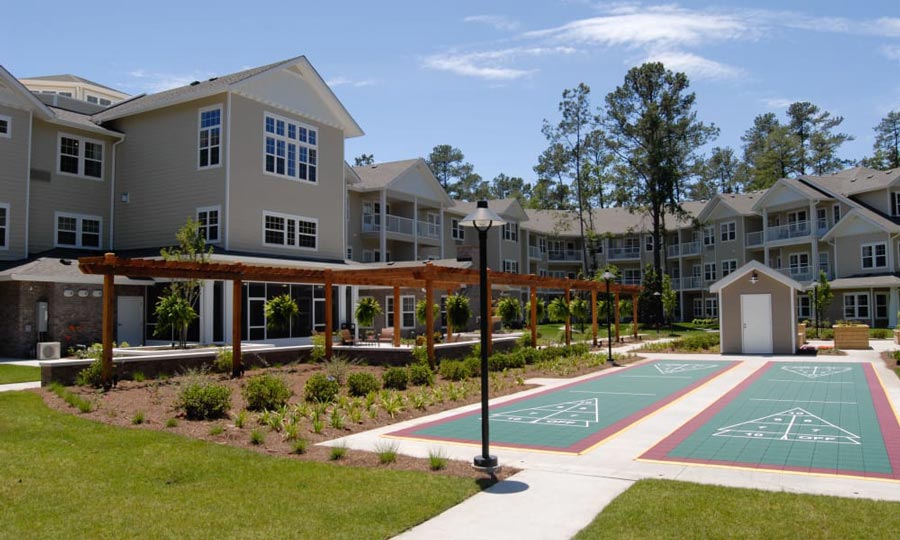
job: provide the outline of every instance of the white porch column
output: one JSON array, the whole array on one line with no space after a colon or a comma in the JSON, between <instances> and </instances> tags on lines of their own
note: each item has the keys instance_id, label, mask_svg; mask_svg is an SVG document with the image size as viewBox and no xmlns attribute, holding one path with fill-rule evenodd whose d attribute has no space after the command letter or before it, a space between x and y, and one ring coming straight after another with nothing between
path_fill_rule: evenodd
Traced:
<instances>
[{"instance_id":1,"label":"white porch column","mask_svg":"<svg viewBox=\"0 0 900 540\"><path fill-rule=\"evenodd\" d=\"M768 222L768 213L766 207L763 210L763 234L762 241L763 239L764 257L764 265L770 266L769 261L769 254L767 238Z\"/></svg>"},{"instance_id":2,"label":"white porch column","mask_svg":"<svg viewBox=\"0 0 900 540\"><path fill-rule=\"evenodd\" d=\"M380 226L380 242L379 246L380 252L380 258L381 262L386 262L387 244L386 234L387 224L387 217L386 206L387 202L386 193L386 189L382 189L380 196L380 217L381 221Z\"/></svg>"},{"instance_id":3,"label":"white porch column","mask_svg":"<svg viewBox=\"0 0 900 540\"><path fill-rule=\"evenodd\" d=\"M232 332L229 330L233 328L233 306L234 302L233 287L233 281L224 281L223 315L224 323L224 327L223 335L225 343L230 344L232 343Z\"/></svg>"},{"instance_id":4,"label":"white porch column","mask_svg":"<svg viewBox=\"0 0 900 540\"><path fill-rule=\"evenodd\" d=\"M419 224L418 200L417 196L414 196L413 219L414 250L413 258L414 262L418 260L418 222Z\"/></svg>"},{"instance_id":5,"label":"white porch column","mask_svg":"<svg viewBox=\"0 0 900 540\"><path fill-rule=\"evenodd\" d=\"M525 249L524 248L525 253L524 257L525 261L525 265L523 266L520 261L520 272L524 274L531 274L530 267L530 230L525 230L525 239L524 243ZM522 250L520 245L520 255ZM522 269L524 268L524 272Z\"/></svg>"},{"instance_id":6,"label":"white porch column","mask_svg":"<svg viewBox=\"0 0 900 540\"><path fill-rule=\"evenodd\" d=\"M816 213L816 206L814 201L810 201L810 212L809 223L811 235L811 254L810 267L812 271L812 275L814 280L818 278L818 240L817 231L818 229Z\"/></svg>"},{"instance_id":7,"label":"white porch column","mask_svg":"<svg viewBox=\"0 0 900 540\"><path fill-rule=\"evenodd\" d=\"M339 308L339 312L338 317L340 323L347 323L351 322L350 318L347 312L347 290L348 286L344 285L339 285L338 288Z\"/></svg>"},{"instance_id":8,"label":"white porch column","mask_svg":"<svg viewBox=\"0 0 900 540\"><path fill-rule=\"evenodd\" d=\"M354 323L355 331L354 339L359 339L359 332L358 323L355 316L356 305L358 304L359 292L358 286L351 286L351 297L351 315L350 313L351 318Z\"/></svg>"},{"instance_id":9,"label":"white porch column","mask_svg":"<svg viewBox=\"0 0 900 540\"><path fill-rule=\"evenodd\" d=\"M444 206L441 202L440 211L440 258L443 259L445 258L445 239L447 238L445 229L444 216Z\"/></svg>"},{"instance_id":10,"label":"white porch column","mask_svg":"<svg viewBox=\"0 0 900 540\"><path fill-rule=\"evenodd\" d=\"M214 280L205 280L201 282L199 313L200 317L200 330L199 341L204 344L213 342L214 330Z\"/></svg>"}]
</instances>

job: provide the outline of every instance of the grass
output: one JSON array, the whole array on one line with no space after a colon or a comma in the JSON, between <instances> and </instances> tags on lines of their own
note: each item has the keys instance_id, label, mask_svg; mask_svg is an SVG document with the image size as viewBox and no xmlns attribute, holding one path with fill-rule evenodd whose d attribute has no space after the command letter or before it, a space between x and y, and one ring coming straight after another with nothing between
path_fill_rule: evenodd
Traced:
<instances>
[{"instance_id":1,"label":"grass","mask_svg":"<svg viewBox=\"0 0 900 540\"><path fill-rule=\"evenodd\" d=\"M41 380L40 367L1 364L0 367L0 384L8 384L28 382L36 382Z\"/></svg>"},{"instance_id":2,"label":"grass","mask_svg":"<svg viewBox=\"0 0 900 540\"><path fill-rule=\"evenodd\" d=\"M651 539L656 540L694 538L732 538L770 540L802 538L806 540L850 538L893 538L900 529L900 503L810 495L802 495L659 480L642 480L618 497L574 538L578 540L614 539L619 540Z\"/></svg>"},{"instance_id":3,"label":"grass","mask_svg":"<svg viewBox=\"0 0 900 540\"><path fill-rule=\"evenodd\" d=\"M479 490L475 480L388 469L345 467L266 456L252 451L209 443L159 431L118 428L47 409L37 394L22 392L0 393L0 509L0 538L30 539L47 538L124 538L136 535L149 539L176 537L198 539L247 538L290 538L371 539L392 537L464 500ZM90 493L87 501L72 493Z\"/></svg>"}]
</instances>

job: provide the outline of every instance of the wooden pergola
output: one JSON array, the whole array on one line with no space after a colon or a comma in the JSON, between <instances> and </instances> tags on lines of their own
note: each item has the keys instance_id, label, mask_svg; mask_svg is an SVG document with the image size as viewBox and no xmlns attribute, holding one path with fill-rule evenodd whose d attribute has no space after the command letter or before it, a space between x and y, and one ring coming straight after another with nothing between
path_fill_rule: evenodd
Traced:
<instances>
[{"instance_id":1,"label":"wooden pergola","mask_svg":"<svg viewBox=\"0 0 900 540\"><path fill-rule=\"evenodd\" d=\"M111 252L101 257L79 258L79 268L84 274L104 275L103 302L103 382L111 381L113 331L114 277L219 280L231 281L234 295L232 319L233 376L239 376L241 369L241 328L243 283L250 281L323 285L325 289L325 356L331 359L333 343L333 285L393 287L394 309L399 312L401 288L424 288L426 305L433 306L435 290L447 290L449 295L462 286L479 284L478 270L437 265L426 262L420 265L400 264L375 268L327 269L211 262L204 263L121 258ZM605 293L607 285L617 307L620 295L630 295L633 300L633 321L637 323L639 286L612 284L594 281L488 271L488 297L491 304L491 287L496 284L529 288L531 311L529 315L532 347L537 343L537 289L562 290L568 303L572 291L591 291L592 341L597 345L598 325L596 304L598 293ZM434 311L426 308L426 343L429 362L434 362ZM393 347L400 347L401 316L394 316ZM565 319L565 338L567 346L571 341L571 318ZM615 309L615 338L620 338L619 312ZM634 324L633 331L636 337L638 324ZM492 341L490 334L488 340L489 348Z\"/></svg>"}]
</instances>

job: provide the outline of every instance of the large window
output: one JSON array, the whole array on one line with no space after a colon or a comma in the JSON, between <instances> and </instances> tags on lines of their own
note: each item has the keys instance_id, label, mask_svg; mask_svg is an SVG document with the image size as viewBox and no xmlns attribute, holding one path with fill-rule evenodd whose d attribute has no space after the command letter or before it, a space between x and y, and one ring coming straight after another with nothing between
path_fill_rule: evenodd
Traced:
<instances>
[{"instance_id":1,"label":"large window","mask_svg":"<svg viewBox=\"0 0 900 540\"><path fill-rule=\"evenodd\" d=\"M735 259L728 260L722 260L722 278L728 275L736 270L737 260Z\"/></svg>"},{"instance_id":2,"label":"large window","mask_svg":"<svg viewBox=\"0 0 900 540\"><path fill-rule=\"evenodd\" d=\"M220 148L222 113L222 109L218 106L201 109L199 113L199 146L198 165L200 168L220 166Z\"/></svg>"},{"instance_id":3,"label":"large window","mask_svg":"<svg viewBox=\"0 0 900 540\"><path fill-rule=\"evenodd\" d=\"M317 129L293 120L289 120L266 112L264 118L265 142L265 161L264 168L266 172L299 180L311 182L317 182L318 148L317 144L318 134Z\"/></svg>"},{"instance_id":4,"label":"large window","mask_svg":"<svg viewBox=\"0 0 900 540\"><path fill-rule=\"evenodd\" d=\"M282 246L299 249L317 250L317 235L318 223L315 219L270 212L264 212L264 244Z\"/></svg>"},{"instance_id":5,"label":"large window","mask_svg":"<svg viewBox=\"0 0 900 540\"><path fill-rule=\"evenodd\" d=\"M704 304L702 298L697 297L693 299L693 314L695 318L700 318L704 317Z\"/></svg>"},{"instance_id":6,"label":"large window","mask_svg":"<svg viewBox=\"0 0 900 540\"><path fill-rule=\"evenodd\" d=\"M518 224L514 223L505 223L503 226L503 238L506 240L515 242L518 241L518 233L519 229Z\"/></svg>"},{"instance_id":7,"label":"large window","mask_svg":"<svg viewBox=\"0 0 900 540\"><path fill-rule=\"evenodd\" d=\"M197 208L197 220L199 224L199 233L205 239L207 243L218 243L220 240L220 206L215 206L211 207Z\"/></svg>"},{"instance_id":8,"label":"large window","mask_svg":"<svg viewBox=\"0 0 900 540\"><path fill-rule=\"evenodd\" d=\"M887 266L886 243L880 242L881 243L866 244L862 245L861 248L862 268L866 269L883 268Z\"/></svg>"},{"instance_id":9,"label":"large window","mask_svg":"<svg viewBox=\"0 0 900 540\"><path fill-rule=\"evenodd\" d=\"M0 250L6 250L9 246L9 203L0 203Z\"/></svg>"},{"instance_id":10,"label":"large window","mask_svg":"<svg viewBox=\"0 0 900 540\"><path fill-rule=\"evenodd\" d=\"M809 271L810 267L809 258L809 253L791 253L789 256L789 267L791 274L805 273Z\"/></svg>"},{"instance_id":11,"label":"large window","mask_svg":"<svg viewBox=\"0 0 900 540\"><path fill-rule=\"evenodd\" d=\"M11 138L12 128L12 121L10 116L0 115L0 138Z\"/></svg>"},{"instance_id":12,"label":"large window","mask_svg":"<svg viewBox=\"0 0 900 540\"><path fill-rule=\"evenodd\" d=\"M512 273L518 273L519 267L518 261L512 260L503 260L503 272Z\"/></svg>"},{"instance_id":13,"label":"large window","mask_svg":"<svg viewBox=\"0 0 900 540\"><path fill-rule=\"evenodd\" d=\"M652 233L644 236L645 242L645 251L648 252L652 252L654 247L654 241Z\"/></svg>"},{"instance_id":14,"label":"large window","mask_svg":"<svg viewBox=\"0 0 900 540\"><path fill-rule=\"evenodd\" d=\"M104 146L102 142L65 134L60 134L58 144L59 157L58 162L58 173L101 179L103 175L103 160Z\"/></svg>"},{"instance_id":15,"label":"large window","mask_svg":"<svg viewBox=\"0 0 900 540\"><path fill-rule=\"evenodd\" d=\"M463 241L465 238L465 232L464 227L459 224L461 220L453 218L455 219L451 219L451 236L454 240L458 240Z\"/></svg>"},{"instance_id":16,"label":"large window","mask_svg":"<svg viewBox=\"0 0 900 540\"><path fill-rule=\"evenodd\" d=\"M736 221L729 221L731 222L720 223L720 241L725 242L732 241L736 239Z\"/></svg>"},{"instance_id":17,"label":"large window","mask_svg":"<svg viewBox=\"0 0 900 540\"><path fill-rule=\"evenodd\" d=\"M869 319L869 295L866 293L846 293L844 296L844 319Z\"/></svg>"},{"instance_id":18,"label":"large window","mask_svg":"<svg viewBox=\"0 0 900 540\"><path fill-rule=\"evenodd\" d=\"M705 314L704 314L706 318L718 318L718 299L715 297L709 297L705 299Z\"/></svg>"},{"instance_id":19,"label":"large window","mask_svg":"<svg viewBox=\"0 0 900 540\"><path fill-rule=\"evenodd\" d=\"M704 263L704 281L716 281L716 263Z\"/></svg>"},{"instance_id":20,"label":"large window","mask_svg":"<svg viewBox=\"0 0 900 540\"><path fill-rule=\"evenodd\" d=\"M807 320L812 318L811 299L809 295L805 294L799 294L797 297L798 302L797 305L798 312L797 314L798 320Z\"/></svg>"},{"instance_id":21,"label":"large window","mask_svg":"<svg viewBox=\"0 0 900 540\"><path fill-rule=\"evenodd\" d=\"M401 306L401 328L407 329L415 327L415 296L409 295L400 296ZM394 327L394 297L389 295L385 297L386 327Z\"/></svg>"},{"instance_id":22,"label":"large window","mask_svg":"<svg viewBox=\"0 0 900 540\"><path fill-rule=\"evenodd\" d=\"M100 249L101 229L102 221L100 217L56 212L55 217L55 235L57 247L71 247Z\"/></svg>"},{"instance_id":23,"label":"large window","mask_svg":"<svg viewBox=\"0 0 900 540\"><path fill-rule=\"evenodd\" d=\"M711 246L715 244L715 232L714 226L710 225L703 228L703 244L706 246Z\"/></svg>"}]
</instances>

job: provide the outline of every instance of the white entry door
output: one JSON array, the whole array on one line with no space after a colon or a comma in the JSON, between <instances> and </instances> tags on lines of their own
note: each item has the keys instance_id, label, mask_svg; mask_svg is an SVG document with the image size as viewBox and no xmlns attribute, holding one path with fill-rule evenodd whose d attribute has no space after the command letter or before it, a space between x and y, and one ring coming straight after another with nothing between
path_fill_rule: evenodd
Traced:
<instances>
[{"instance_id":1,"label":"white entry door","mask_svg":"<svg viewBox=\"0 0 900 540\"><path fill-rule=\"evenodd\" d=\"M741 298L742 351L746 354L771 354L773 350L771 299L771 294L745 294Z\"/></svg>"},{"instance_id":2,"label":"white entry door","mask_svg":"<svg viewBox=\"0 0 900 540\"><path fill-rule=\"evenodd\" d=\"M117 296L117 337L118 343L126 342L131 346L143 345L143 313L144 299L140 296Z\"/></svg>"}]
</instances>

